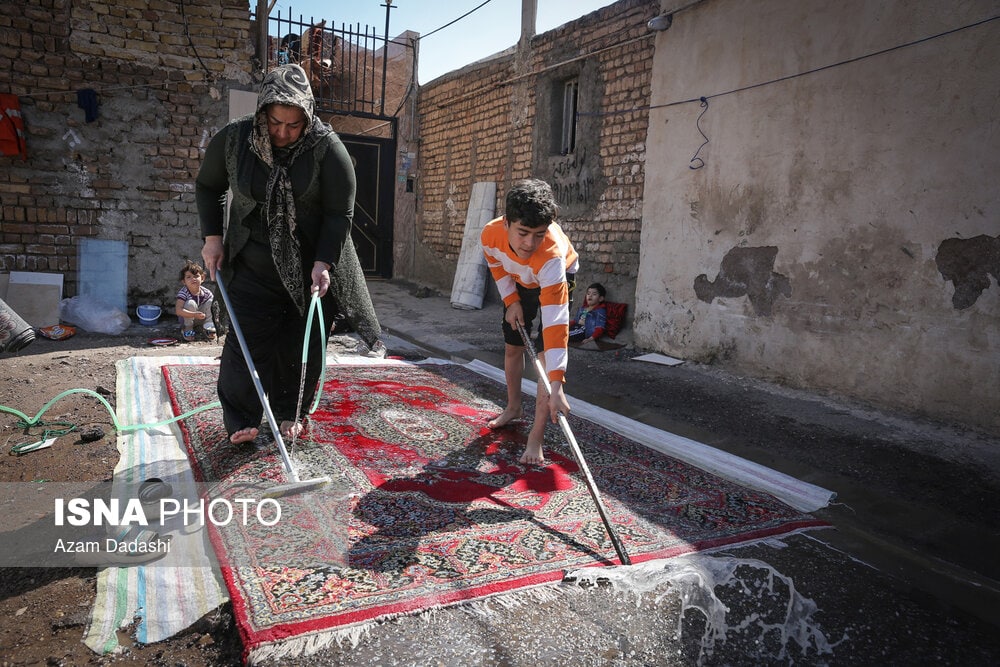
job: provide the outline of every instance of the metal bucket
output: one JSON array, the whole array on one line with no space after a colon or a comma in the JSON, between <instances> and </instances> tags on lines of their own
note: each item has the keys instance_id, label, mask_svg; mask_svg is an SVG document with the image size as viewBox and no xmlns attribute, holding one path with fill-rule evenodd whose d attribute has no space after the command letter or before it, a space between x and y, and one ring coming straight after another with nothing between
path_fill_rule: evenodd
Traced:
<instances>
[{"instance_id":1,"label":"metal bucket","mask_svg":"<svg viewBox=\"0 0 1000 667\"><path fill-rule=\"evenodd\" d=\"M35 338L34 329L0 298L0 352L8 351L15 352L30 344Z\"/></svg>"}]
</instances>

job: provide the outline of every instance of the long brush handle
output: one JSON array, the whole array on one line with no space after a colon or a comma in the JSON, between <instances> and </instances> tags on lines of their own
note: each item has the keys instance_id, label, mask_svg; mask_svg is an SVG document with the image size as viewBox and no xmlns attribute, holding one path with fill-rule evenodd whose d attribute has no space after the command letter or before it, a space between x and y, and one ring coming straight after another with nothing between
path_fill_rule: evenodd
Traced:
<instances>
[{"instance_id":1,"label":"long brush handle","mask_svg":"<svg viewBox=\"0 0 1000 667\"><path fill-rule=\"evenodd\" d=\"M631 561L610 521L608 513L604 505L583 454L563 413L559 411L558 416L559 424L568 441L583 474L589 491L622 565L631 565ZM545 371L522 324L517 322L517 328L535 368L539 378L539 384L544 386L546 394L551 398L551 392Z\"/></svg>"},{"instance_id":2,"label":"long brush handle","mask_svg":"<svg viewBox=\"0 0 1000 667\"><path fill-rule=\"evenodd\" d=\"M249 351L248 346L239 325L221 276L221 272L216 271L216 280L219 290L228 311L233 333L235 334L249 371L255 388L279 449L286 471L296 483L301 481L293 465L286 449L277 423Z\"/></svg>"}]
</instances>

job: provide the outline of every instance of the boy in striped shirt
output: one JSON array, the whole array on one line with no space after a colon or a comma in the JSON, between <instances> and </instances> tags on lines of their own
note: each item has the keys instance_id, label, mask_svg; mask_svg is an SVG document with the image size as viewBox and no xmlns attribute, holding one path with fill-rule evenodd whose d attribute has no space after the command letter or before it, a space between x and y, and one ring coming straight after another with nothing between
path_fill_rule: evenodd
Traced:
<instances>
[{"instance_id":1,"label":"boy in striped shirt","mask_svg":"<svg viewBox=\"0 0 1000 667\"><path fill-rule=\"evenodd\" d=\"M545 460L542 451L546 418L556 424L559 412L568 415L570 408L563 390L568 354L569 302L579 264L577 252L558 224L554 222L556 203L550 186L542 180L530 179L516 182L506 195L504 216L487 223L481 235L481 242L486 260L505 307L502 327L505 344L504 366L508 403L503 412L487 424L491 428L500 428L522 416L521 383L525 366L523 342L515 325L520 322L531 337L535 315L540 317L540 355L547 377L538 380L550 382L551 398L539 384L536 399L535 420L529 433L527 447L519 462L528 465L543 465Z\"/></svg>"}]
</instances>

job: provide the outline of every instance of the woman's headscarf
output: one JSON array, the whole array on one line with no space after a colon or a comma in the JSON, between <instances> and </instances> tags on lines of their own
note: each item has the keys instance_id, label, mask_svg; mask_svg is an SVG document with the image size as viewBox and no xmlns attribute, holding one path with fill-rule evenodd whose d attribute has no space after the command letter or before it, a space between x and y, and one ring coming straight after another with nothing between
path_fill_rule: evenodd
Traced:
<instances>
[{"instance_id":1,"label":"woman's headscarf","mask_svg":"<svg viewBox=\"0 0 1000 667\"><path fill-rule=\"evenodd\" d=\"M314 114L315 104L313 93L306 73L300 65L291 64L278 67L267 74L261 85L253 127L250 138L252 151L272 169L267 183L263 214L276 267L283 284L303 315L306 307L300 246L295 234L296 214L293 192L288 170L298 157L321 141L332 130ZM272 104L294 106L304 110L305 126L299 139L288 147L274 151L269 137L266 113L267 107Z\"/></svg>"}]
</instances>

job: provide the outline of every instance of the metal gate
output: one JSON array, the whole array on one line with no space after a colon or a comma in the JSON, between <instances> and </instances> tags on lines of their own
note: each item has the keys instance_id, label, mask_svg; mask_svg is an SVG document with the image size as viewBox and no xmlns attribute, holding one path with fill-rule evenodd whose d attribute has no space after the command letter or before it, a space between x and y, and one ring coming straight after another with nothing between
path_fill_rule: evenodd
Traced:
<instances>
[{"instance_id":1,"label":"metal gate","mask_svg":"<svg viewBox=\"0 0 1000 667\"><path fill-rule=\"evenodd\" d=\"M280 11L268 17L268 37L258 40L258 56L266 71L284 63L298 63L305 69L313 88L317 114L330 122L345 144L355 163L358 186L352 237L365 274L371 277L391 278L392 274L392 248L394 219L396 138L397 124L395 116L386 115L387 36L377 36L374 28L358 26L327 27L326 21L293 20L290 7L285 15ZM385 31L388 35L391 3L387 3ZM366 124L377 130L371 134Z\"/></svg>"}]
</instances>

